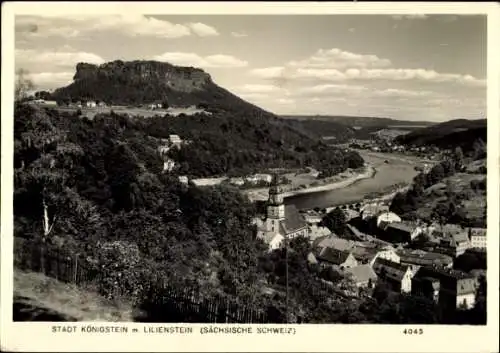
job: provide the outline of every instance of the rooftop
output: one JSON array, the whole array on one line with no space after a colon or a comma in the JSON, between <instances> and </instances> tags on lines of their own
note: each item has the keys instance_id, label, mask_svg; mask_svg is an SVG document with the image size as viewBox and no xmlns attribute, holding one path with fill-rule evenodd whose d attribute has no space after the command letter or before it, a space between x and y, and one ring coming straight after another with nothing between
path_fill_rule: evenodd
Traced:
<instances>
[{"instance_id":1,"label":"rooftop","mask_svg":"<svg viewBox=\"0 0 500 353\"><path fill-rule=\"evenodd\" d=\"M393 222L386 226L388 227L384 228L388 231L391 229L395 229L401 231L407 232L409 233L413 232L414 228L414 226L406 223L400 222Z\"/></svg>"},{"instance_id":2,"label":"rooftop","mask_svg":"<svg viewBox=\"0 0 500 353\"><path fill-rule=\"evenodd\" d=\"M473 236L482 236L486 237L487 233L487 229L485 228L469 228L470 235Z\"/></svg>"},{"instance_id":3,"label":"rooftop","mask_svg":"<svg viewBox=\"0 0 500 353\"><path fill-rule=\"evenodd\" d=\"M369 265L360 265L350 268L346 269L345 272L351 274L353 279L356 283L360 283L367 282L370 280L375 280L377 279L377 275Z\"/></svg>"},{"instance_id":4,"label":"rooftop","mask_svg":"<svg viewBox=\"0 0 500 353\"><path fill-rule=\"evenodd\" d=\"M411 262L420 260L426 262L437 262L452 263L453 261L452 257L444 254L433 252L428 252L421 250L399 249L396 252L403 262Z\"/></svg>"},{"instance_id":5,"label":"rooftop","mask_svg":"<svg viewBox=\"0 0 500 353\"><path fill-rule=\"evenodd\" d=\"M345 262L349 256L351 254L347 251L342 251L328 247L323 249L318 257L320 259L327 262L334 264L339 265Z\"/></svg>"},{"instance_id":6,"label":"rooftop","mask_svg":"<svg viewBox=\"0 0 500 353\"><path fill-rule=\"evenodd\" d=\"M434 267L421 267L417 272L417 277L432 277L436 276L439 278L451 278L459 280L460 279L473 279L474 275L461 271L456 270L432 266Z\"/></svg>"},{"instance_id":7,"label":"rooftop","mask_svg":"<svg viewBox=\"0 0 500 353\"><path fill-rule=\"evenodd\" d=\"M377 258L374 263L373 268L377 274L394 280L401 281L408 270L409 266L387 260L381 258Z\"/></svg>"},{"instance_id":8,"label":"rooftop","mask_svg":"<svg viewBox=\"0 0 500 353\"><path fill-rule=\"evenodd\" d=\"M303 216L298 212L297 208L293 205L285 205L285 220L282 224L287 235L288 234L308 226Z\"/></svg>"},{"instance_id":9,"label":"rooftop","mask_svg":"<svg viewBox=\"0 0 500 353\"><path fill-rule=\"evenodd\" d=\"M355 243L355 242L348 240L336 237L337 236L328 235L330 236L326 236L318 238L314 241L313 242L313 247L332 248L343 251L350 250L354 247Z\"/></svg>"}]
</instances>

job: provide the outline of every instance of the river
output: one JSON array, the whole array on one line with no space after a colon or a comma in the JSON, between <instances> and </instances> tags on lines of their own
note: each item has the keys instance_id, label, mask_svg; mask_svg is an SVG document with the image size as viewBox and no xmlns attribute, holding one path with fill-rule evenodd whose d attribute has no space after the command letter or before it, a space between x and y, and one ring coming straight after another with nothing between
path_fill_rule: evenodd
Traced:
<instances>
[{"instance_id":1,"label":"river","mask_svg":"<svg viewBox=\"0 0 500 353\"><path fill-rule=\"evenodd\" d=\"M285 204L293 204L299 209L325 208L337 205L361 201L367 195L374 192L380 192L398 184L409 184L418 173L415 169L415 165L421 163L413 158L407 158L392 154L367 152L362 150L358 151L365 161L371 164L377 171L375 175L371 178L360 180L346 187L332 190L298 195L289 197L285 199ZM384 163L387 159L388 163Z\"/></svg>"}]
</instances>

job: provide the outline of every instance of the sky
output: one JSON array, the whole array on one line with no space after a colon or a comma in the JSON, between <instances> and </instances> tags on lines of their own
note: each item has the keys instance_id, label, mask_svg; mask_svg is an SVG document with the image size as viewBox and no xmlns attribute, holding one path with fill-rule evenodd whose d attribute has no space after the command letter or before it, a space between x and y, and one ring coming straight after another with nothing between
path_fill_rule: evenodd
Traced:
<instances>
[{"instance_id":1,"label":"sky","mask_svg":"<svg viewBox=\"0 0 500 353\"><path fill-rule=\"evenodd\" d=\"M486 113L486 16L478 15L195 15L154 16L138 15L72 15L16 16L15 33L15 67L27 70L37 90L57 88L71 83L77 62L100 64L114 60L158 60L178 65L200 67L210 74L214 82L248 101L277 114L377 116L416 121L445 121L457 118L484 118Z\"/></svg>"}]
</instances>

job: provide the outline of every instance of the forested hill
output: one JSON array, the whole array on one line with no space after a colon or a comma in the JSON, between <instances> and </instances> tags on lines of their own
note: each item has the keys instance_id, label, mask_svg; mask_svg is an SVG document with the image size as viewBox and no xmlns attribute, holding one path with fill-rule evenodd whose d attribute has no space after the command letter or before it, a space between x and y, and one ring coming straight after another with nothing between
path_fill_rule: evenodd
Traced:
<instances>
[{"instance_id":1,"label":"forested hill","mask_svg":"<svg viewBox=\"0 0 500 353\"><path fill-rule=\"evenodd\" d=\"M419 129L405 135L396 138L396 142L407 145L420 146L427 146L432 145L443 148L450 148L461 147L464 151L468 151L472 149L475 142L479 140L486 142L487 138L487 119L475 120L457 119L450 121Z\"/></svg>"},{"instance_id":2,"label":"forested hill","mask_svg":"<svg viewBox=\"0 0 500 353\"><path fill-rule=\"evenodd\" d=\"M326 177L342 171L349 167L356 168L363 165L363 159L355 152L349 152L328 146L316 136L265 111L243 100L215 84L207 73L199 69L179 67L164 63L148 61L137 61L127 62L115 61L98 66L87 64L78 64L73 83L54 92L55 99L75 100L96 99L115 104L135 104L166 100L169 104L187 106L193 104L202 105L211 115L204 114L172 116L166 117L159 116L142 120L132 119L147 136L158 138L168 138L169 134L176 134L192 142L178 150L172 150L171 157L178 164L173 173L197 177L228 175L243 175L277 167L290 168L314 167L322 171Z\"/></svg>"},{"instance_id":3,"label":"forested hill","mask_svg":"<svg viewBox=\"0 0 500 353\"><path fill-rule=\"evenodd\" d=\"M345 125L351 127L361 127L365 128L380 127L389 127L396 126L401 127L408 126L406 127L419 126L429 126L435 124L428 121L418 121L398 120L390 118L382 117L347 116L325 115L282 115L283 119L314 121L321 121Z\"/></svg>"},{"instance_id":4,"label":"forested hill","mask_svg":"<svg viewBox=\"0 0 500 353\"><path fill-rule=\"evenodd\" d=\"M324 285L319 276L326 276L318 265L309 264L306 257L312 250L309 240L299 237L290 242L290 253L280 250L268 253L265 244L255 237L255 229L250 220L257 214L254 205L238 190L224 185L205 189L182 185L175 177L161 172L161 160L157 152L158 140L150 136L152 132L163 133L148 123L155 119L134 118L115 114L99 115L92 119L17 103L14 120L14 206L15 264L26 258L34 266L45 257L39 254L60 254L63 259L80 254L79 267L88 269L92 287L108 298L129 301L149 317L158 318L159 322L171 321L171 306L162 305L166 293L160 284L167 283L181 292L186 289L194 290L204 298L219 298L222 302L243 303L249 310L268 312L268 322L283 322L286 304L292 320L299 315L305 323L394 323L394 308L406 308L397 316L401 322L435 323L433 303L410 297L387 296L383 290L377 300L345 301L333 288ZM199 146L199 163L210 162L204 167L209 169L216 158L203 153ZM285 277L284 262L289 264L290 272ZM287 280L290 288L288 301L285 297ZM211 139L204 139L200 146L205 146ZM43 253L32 249L45 249ZM228 156L216 157L223 160Z\"/></svg>"}]
</instances>

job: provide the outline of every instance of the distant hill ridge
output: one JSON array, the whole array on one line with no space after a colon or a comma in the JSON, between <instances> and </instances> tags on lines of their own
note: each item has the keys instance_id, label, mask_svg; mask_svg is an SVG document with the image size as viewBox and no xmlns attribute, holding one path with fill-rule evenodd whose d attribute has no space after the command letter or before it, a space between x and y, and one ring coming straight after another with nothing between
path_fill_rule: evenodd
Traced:
<instances>
[{"instance_id":1,"label":"distant hill ridge","mask_svg":"<svg viewBox=\"0 0 500 353\"><path fill-rule=\"evenodd\" d=\"M312 120L330 122L346 125L353 127L383 127L393 125L418 126L427 126L435 124L435 122L425 121L416 121L400 120L384 117L374 117L352 116L321 115L282 115L282 119L305 120Z\"/></svg>"},{"instance_id":2,"label":"distant hill ridge","mask_svg":"<svg viewBox=\"0 0 500 353\"><path fill-rule=\"evenodd\" d=\"M446 122L423 128L415 130L408 134L396 137L396 142L407 145L419 146L430 145L446 148L451 148L459 146L466 150L472 149L474 141L480 139L486 142L487 136L487 119L474 120L460 119L455 119Z\"/></svg>"}]
</instances>

